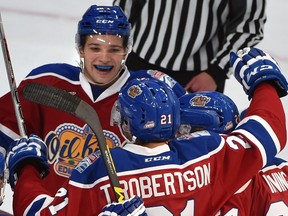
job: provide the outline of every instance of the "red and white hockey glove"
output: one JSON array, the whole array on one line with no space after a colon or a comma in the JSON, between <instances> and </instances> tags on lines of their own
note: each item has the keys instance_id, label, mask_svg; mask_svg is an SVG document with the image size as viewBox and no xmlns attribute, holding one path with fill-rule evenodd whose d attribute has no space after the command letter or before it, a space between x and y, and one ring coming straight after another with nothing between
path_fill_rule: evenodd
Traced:
<instances>
[{"instance_id":1,"label":"red and white hockey glove","mask_svg":"<svg viewBox=\"0 0 288 216\"><path fill-rule=\"evenodd\" d=\"M48 173L49 167L47 159L47 146L38 136L31 134L28 139L24 138L17 140L12 144L11 149L8 153L6 160L8 166L9 172L9 182L13 190L18 178L18 174L25 165L30 164L34 166L39 172L41 177L45 177Z\"/></svg>"},{"instance_id":2,"label":"red and white hockey glove","mask_svg":"<svg viewBox=\"0 0 288 216\"><path fill-rule=\"evenodd\" d=\"M251 99L256 86L263 82L270 81L274 84L280 98L281 97L287 95L288 89L288 84L286 79L281 72L280 68L277 62L268 54L259 49L255 48L245 48L242 50L238 50L237 54L233 52L230 53L230 63L233 68L235 77L242 85L245 92L248 96L249 101Z\"/></svg>"}]
</instances>

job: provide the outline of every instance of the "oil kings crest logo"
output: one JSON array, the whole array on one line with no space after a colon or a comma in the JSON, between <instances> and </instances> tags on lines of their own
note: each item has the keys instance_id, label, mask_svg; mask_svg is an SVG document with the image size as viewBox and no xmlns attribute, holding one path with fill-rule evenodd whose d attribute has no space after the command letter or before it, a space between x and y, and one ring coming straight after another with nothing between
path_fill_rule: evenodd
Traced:
<instances>
[{"instance_id":1,"label":"oil kings crest logo","mask_svg":"<svg viewBox=\"0 0 288 216\"><path fill-rule=\"evenodd\" d=\"M48 161L50 164L54 164L54 170L58 175L63 176L68 178L74 168L82 159L98 150L98 143L96 138L93 132L88 125L84 125L84 127L80 127L74 124L64 123L66 124L59 125L55 130L47 134L45 141L47 145L48 155ZM111 148L115 147L120 146L121 142L117 135L110 131L103 130L108 146Z\"/></svg>"},{"instance_id":2,"label":"oil kings crest logo","mask_svg":"<svg viewBox=\"0 0 288 216\"><path fill-rule=\"evenodd\" d=\"M191 106L199 106L203 107L208 103L210 102L211 98L206 96L201 95L197 95L193 97L189 102Z\"/></svg>"}]
</instances>

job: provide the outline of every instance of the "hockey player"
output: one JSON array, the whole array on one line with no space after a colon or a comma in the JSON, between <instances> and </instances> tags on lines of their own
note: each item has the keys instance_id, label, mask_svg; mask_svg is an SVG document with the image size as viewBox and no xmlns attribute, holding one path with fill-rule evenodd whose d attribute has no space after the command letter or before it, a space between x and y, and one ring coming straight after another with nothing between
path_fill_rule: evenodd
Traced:
<instances>
[{"instance_id":1,"label":"hockey player","mask_svg":"<svg viewBox=\"0 0 288 216\"><path fill-rule=\"evenodd\" d=\"M283 215L288 214L288 163L282 159L278 158L275 158L262 169L250 180L245 184L228 200L217 214L217 216L224 215L268 215L266 216ZM227 134L235 129L239 121L239 112L235 103L227 96L218 92L200 92L183 95L180 99L180 105L181 121L180 132L184 134L201 130L210 130L218 133Z\"/></svg>"},{"instance_id":2,"label":"hockey player","mask_svg":"<svg viewBox=\"0 0 288 216\"><path fill-rule=\"evenodd\" d=\"M227 96L221 93L212 91L205 91L201 92L187 94L179 98L180 102L180 109L181 123L179 131L180 135L189 133L201 130L206 130L213 131L217 133L221 133L226 134L234 130L236 126L239 122L239 112L237 107L233 100Z\"/></svg>"},{"instance_id":3,"label":"hockey player","mask_svg":"<svg viewBox=\"0 0 288 216\"><path fill-rule=\"evenodd\" d=\"M252 179L252 192L251 211L250 215L263 215L270 216L279 215L288 216L288 162L280 158L276 157L271 161Z\"/></svg>"},{"instance_id":4,"label":"hockey player","mask_svg":"<svg viewBox=\"0 0 288 216\"><path fill-rule=\"evenodd\" d=\"M240 122L235 130L228 135L220 135L216 133L205 131L197 132L172 140L178 130L180 122L179 101L173 91L165 83L152 79L132 80L121 89L118 100L120 115L119 122L124 133L130 142L122 148L113 148L111 152L119 178L127 199L132 196L137 195L143 198L148 215L214 215L235 192L250 179L264 166L274 158L277 153L283 149L286 143L286 131L285 116L280 97L286 95L288 88L286 79L281 73L276 62L268 55L255 48L248 48L239 51L237 55L232 52L231 60L237 80L241 83L249 98L253 98L250 105L245 121ZM48 193L39 174L48 169L46 157L46 144L38 139L32 138L20 140L8 155L7 160L10 172L10 182L14 190L14 215L33 214L38 213L43 215L47 214L68 215L95 215L100 213L103 206L115 200L101 155L96 152L90 155L77 165L69 179L58 191L55 196Z\"/></svg>"},{"instance_id":5,"label":"hockey player","mask_svg":"<svg viewBox=\"0 0 288 216\"><path fill-rule=\"evenodd\" d=\"M48 150L48 162L51 168L49 176L44 180L44 184L48 191L54 194L68 177L75 166L86 156L95 151L98 147L97 140L86 123L77 118L63 112L30 102L22 97L23 88L30 82L37 82L47 84L64 90L79 97L93 107L99 115L103 130L109 146L114 147L120 146L124 139L119 131L118 127L111 127L109 123L111 110L120 89L128 80L137 77L154 77L163 80L172 87L180 95L185 94L185 90L175 81L161 72L149 70L141 71L135 73L128 71L125 65L125 60L131 49L132 44L130 28L130 24L119 6L100 6L92 5L84 14L82 18L79 22L76 37L76 44L80 57L80 67L76 67L68 64L50 64L41 66L33 70L28 75L19 85L18 90L28 135L32 133L38 135L46 143ZM7 149L9 144L15 139L19 138L18 126L16 120L10 92L0 99L0 104L6 104L0 107L0 145Z\"/></svg>"},{"instance_id":6,"label":"hockey player","mask_svg":"<svg viewBox=\"0 0 288 216\"><path fill-rule=\"evenodd\" d=\"M228 201L232 200L232 205L226 205L226 212L228 213L233 211L238 213L245 212L249 209L250 211L249 215L263 215L270 216L279 215L288 216L288 162L279 157L275 157L275 158L259 171L259 173L240 190L238 197L239 202L232 198L237 195L235 195ZM247 110L246 109L240 113L240 119L242 119L246 116ZM238 204L242 202L241 208L236 208ZM251 196L250 206L248 207L247 204ZM225 211L222 211L222 215L224 215Z\"/></svg>"}]
</instances>

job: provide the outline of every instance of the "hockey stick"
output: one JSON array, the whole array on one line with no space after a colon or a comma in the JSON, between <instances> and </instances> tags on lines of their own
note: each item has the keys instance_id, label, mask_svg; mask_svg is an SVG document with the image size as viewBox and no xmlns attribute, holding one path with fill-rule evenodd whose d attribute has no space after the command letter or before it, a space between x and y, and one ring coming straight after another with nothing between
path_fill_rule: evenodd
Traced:
<instances>
[{"instance_id":1,"label":"hockey stick","mask_svg":"<svg viewBox=\"0 0 288 216\"><path fill-rule=\"evenodd\" d=\"M106 141L98 116L96 112L89 104L77 97L72 95L65 91L54 87L38 83L29 83L24 87L23 92L23 96L27 99L33 102L43 105L49 106L55 108L73 115L77 117L87 123L90 127L94 133L97 138L98 143L102 157L103 157L110 181L113 188L116 199L119 203L124 201L124 194L123 190L120 185L119 180L115 168L113 160L108 147Z\"/></svg>"},{"instance_id":2,"label":"hockey stick","mask_svg":"<svg viewBox=\"0 0 288 216\"><path fill-rule=\"evenodd\" d=\"M16 85L15 77L14 74L8 48L6 39L2 20L1 13L0 14L0 26L1 42L3 55L5 62L6 70L9 83L10 87L11 94L15 112L19 130L21 137L26 136L26 131L23 114Z\"/></svg>"},{"instance_id":3,"label":"hockey stick","mask_svg":"<svg viewBox=\"0 0 288 216\"><path fill-rule=\"evenodd\" d=\"M13 70L10 56L5 34L4 29L1 13L0 11L0 35L2 50L6 68L7 75L9 83L11 95L17 122L20 135L22 137L26 136L26 128L25 126L23 114L20 102L14 74ZM7 180L7 173L8 169L6 168L4 171L3 176L1 176L3 182L1 184L0 189L1 187L0 198L0 205L2 205L5 195L5 188Z\"/></svg>"}]
</instances>

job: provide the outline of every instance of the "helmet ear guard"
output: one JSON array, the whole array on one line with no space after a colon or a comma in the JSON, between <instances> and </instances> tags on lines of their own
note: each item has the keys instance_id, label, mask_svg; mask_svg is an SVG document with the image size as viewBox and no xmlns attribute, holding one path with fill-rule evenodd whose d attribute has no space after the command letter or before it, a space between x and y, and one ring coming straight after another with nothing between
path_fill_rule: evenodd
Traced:
<instances>
[{"instance_id":1,"label":"helmet ear guard","mask_svg":"<svg viewBox=\"0 0 288 216\"><path fill-rule=\"evenodd\" d=\"M124 120L128 120L129 130L132 137L136 137L138 141L142 142L161 141L173 138L178 130L180 123L179 100L171 88L165 83L154 78L144 78L140 79L134 79L128 82L121 90L119 94L119 108L121 119L121 126ZM115 119L115 115L113 115Z\"/></svg>"},{"instance_id":2,"label":"helmet ear guard","mask_svg":"<svg viewBox=\"0 0 288 216\"><path fill-rule=\"evenodd\" d=\"M205 92L200 92L183 95L180 99L180 105L181 125L190 125L192 131L199 129L211 130L218 133L229 133L235 128L239 121L239 112L237 107L235 103L227 96L219 92L215 92L203 91ZM184 133L179 131L180 135Z\"/></svg>"}]
</instances>

